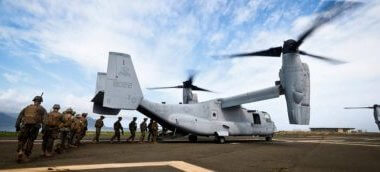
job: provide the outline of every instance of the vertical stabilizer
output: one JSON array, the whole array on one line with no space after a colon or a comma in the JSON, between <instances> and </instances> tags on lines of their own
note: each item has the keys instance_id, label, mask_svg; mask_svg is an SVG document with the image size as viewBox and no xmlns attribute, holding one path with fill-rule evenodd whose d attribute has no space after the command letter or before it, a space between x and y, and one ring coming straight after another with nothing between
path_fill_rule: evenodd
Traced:
<instances>
[{"instance_id":1,"label":"vertical stabilizer","mask_svg":"<svg viewBox=\"0 0 380 172\"><path fill-rule=\"evenodd\" d=\"M130 55L126 54L119 53L113 52L109 52L109 58L107 72L107 77L105 87L105 91L104 95L103 106L111 108L120 109L135 110L138 106L143 98L142 93L132 61Z\"/></svg>"}]
</instances>

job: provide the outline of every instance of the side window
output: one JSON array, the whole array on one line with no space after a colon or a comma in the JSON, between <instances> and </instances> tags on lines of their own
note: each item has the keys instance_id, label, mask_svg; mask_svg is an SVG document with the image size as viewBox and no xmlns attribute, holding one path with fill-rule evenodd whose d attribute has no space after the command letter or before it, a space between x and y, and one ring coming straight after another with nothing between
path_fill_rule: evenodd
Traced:
<instances>
[{"instance_id":1,"label":"side window","mask_svg":"<svg viewBox=\"0 0 380 172\"><path fill-rule=\"evenodd\" d=\"M252 113L253 117L254 124L261 124L260 118L259 114L253 114Z\"/></svg>"}]
</instances>

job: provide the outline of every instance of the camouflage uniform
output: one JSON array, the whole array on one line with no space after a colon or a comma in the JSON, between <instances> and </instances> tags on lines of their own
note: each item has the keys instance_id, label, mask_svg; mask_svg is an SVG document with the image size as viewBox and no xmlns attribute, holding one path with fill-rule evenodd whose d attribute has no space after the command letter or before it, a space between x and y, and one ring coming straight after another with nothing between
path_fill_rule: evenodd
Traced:
<instances>
[{"instance_id":1,"label":"camouflage uniform","mask_svg":"<svg viewBox=\"0 0 380 172\"><path fill-rule=\"evenodd\" d=\"M83 124L80 118L82 117L78 114L77 114L75 118L74 118L72 123L71 126L71 137L70 142L71 140L70 144L75 146L79 146L81 134L83 133L81 131L83 127Z\"/></svg>"},{"instance_id":2,"label":"camouflage uniform","mask_svg":"<svg viewBox=\"0 0 380 172\"><path fill-rule=\"evenodd\" d=\"M158 123L155 121L153 121L152 126L152 142L155 143L156 143L158 134Z\"/></svg>"},{"instance_id":3,"label":"camouflage uniform","mask_svg":"<svg viewBox=\"0 0 380 172\"><path fill-rule=\"evenodd\" d=\"M70 135L70 131L72 123L72 114L73 112L71 108L69 108L63 113L62 122L60 126L60 140L59 153L63 151L63 150L68 148L69 139Z\"/></svg>"},{"instance_id":4,"label":"camouflage uniform","mask_svg":"<svg viewBox=\"0 0 380 172\"><path fill-rule=\"evenodd\" d=\"M105 116L101 116L101 118L97 120L96 119L95 126L96 130L95 137L94 136L93 141L99 142L99 138L101 130L101 129L104 125L103 121L104 117Z\"/></svg>"},{"instance_id":5,"label":"camouflage uniform","mask_svg":"<svg viewBox=\"0 0 380 172\"><path fill-rule=\"evenodd\" d=\"M144 118L144 120L140 125L141 134L140 139L140 143L144 142L145 136L147 129L147 122L146 124L147 118Z\"/></svg>"},{"instance_id":6,"label":"camouflage uniform","mask_svg":"<svg viewBox=\"0 0 380 172\"><path fill-rule=\"evenodd\" d=\"M133 142L135 138L135 133L137 129L137 125L136 123L137 117L135 117L132 119L134 120L129 123L129 128L131 135L127 140L128 141L129 141Z\"/></svg>"},{"instance_id":7,"label":"camouflage uniform","mask_svg":"<svg viewBox=\"0 0 380 172\"><path fill-rule=\"evenodd\" d=\"M59 106L58 104L57 104L53 106L54 111L50 112L45 118L44 121L43 138L42 147L43 155L48 157L52 155L51 154L54 144L54 140L58 138L59 131L59 127L62 122L62 114L58 111L60 107Z\"/></svg>"},{"instance_id":8,"label":"camouflage uniform","mask_svg":"<svg viewBox=\"0 0 380 172\"><path fill-rule=\"evenodd\" d=\"M33 147L34 141L37 137L42 123L44 118L47 114L47 113L43 106L39 105L42 101L42 97L41 96L37 96L33 99L34 103L24 108L20 113L18 117L15 125L16 129L16 131L19 131L18 136L18 145L17 149L18 155L18 161L22 160L24 154L26 155L25 160L28 160L28 158L31 154Z\"/></svg>"},{"instance_id":9,"label":"camouflage uniform","mask_svg":"<svg viewBox=\"0 0 380 172\"><path fill-rule=\"evenodd\" d=\"M153 136L152 129L153 120L151 119L148 125L148 139L147 137L148 142L151 142L153 137L151 136Z\"/></svg>"},{"instance_id":10,"label":"camouflage uniform","mask_svg":"<svg viewBox=\"0 0 380 172\"><path fill-rule=\"evenodd\" d=\"M86 133L88 129L88 128L87 113L82 113L81 122L82 120L83 127L81 131L80 141L81 140L82 140L86 134Z\"/></svg>"},{"instance_id":11,"label":"camouflage uniform","mask_svg":"<svg viewBox=\"0 0 380 172\"><path fill-rule=\"evenodd\" d=\"M121 129L123 136L124 134L123 128L120 122L122 119L123 118L119 117L118 122L117 120L114 124L114 134L111 139L111 141L112 143L114 139L117 138L118 142L120 142L120 131Z\"/></svg>"}]
</instances>

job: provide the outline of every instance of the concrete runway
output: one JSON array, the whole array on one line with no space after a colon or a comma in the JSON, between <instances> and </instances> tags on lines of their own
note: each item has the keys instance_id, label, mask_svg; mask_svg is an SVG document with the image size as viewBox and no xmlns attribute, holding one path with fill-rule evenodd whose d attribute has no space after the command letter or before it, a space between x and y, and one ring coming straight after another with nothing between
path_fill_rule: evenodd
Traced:
<instances>
[{"instance_id":1,"label":"concrete runway","mask_svg":"<svg viewBox=\"0 0 380 172\"><path fill-rule=\"evenodd\" d=\"M0 150L2 151L0 155L0 170L12 170L23 171L32 168L36 171L58 171L67 170L90 171L380 171L380 137L323 136L311 136L309 137L281 137L275 138L273 142L266 142L259 139L248 137L234 137L228 138L227 144L217 144L212 141L212 138L206 138L200 139L199 143L190 143L181 139L166 141L155 144L131 144L127 143L115 144L111 144L106 141L99 144L95 144L87 143L78 148L74 148L63 154L48 158L39 157L40 152L40 146L38 142L34 149L31 162L18 164L15 162L16 154L16 143L13 139L4 140L0 140Z\"/></svg>"}]
</instances>

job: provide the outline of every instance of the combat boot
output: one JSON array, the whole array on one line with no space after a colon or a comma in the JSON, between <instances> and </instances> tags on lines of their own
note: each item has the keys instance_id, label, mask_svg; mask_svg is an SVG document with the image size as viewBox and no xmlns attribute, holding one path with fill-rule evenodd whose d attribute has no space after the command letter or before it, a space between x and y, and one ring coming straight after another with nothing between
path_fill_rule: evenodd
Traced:
<instances>
[{"instance_id":1,"label":"combat boot","mask_svg":"<svg viewBox=\"0 0 380 172\"><path fill-rule=\"evenodd\" d=\"M23 157L24 155L22 151L19 151L17 154L17 161L18 163L22 162Z\"/></svg>"},{"instance_id":2,"label":"combat boot","mask_svg":"<svg viewBox=\"0 0 380 172\"><path fill-rule=\"evenodd\" d=\"M46 152L45 155L45 157L51 157L53 155L49 152Z\"/></svg>"}]
</instances>

